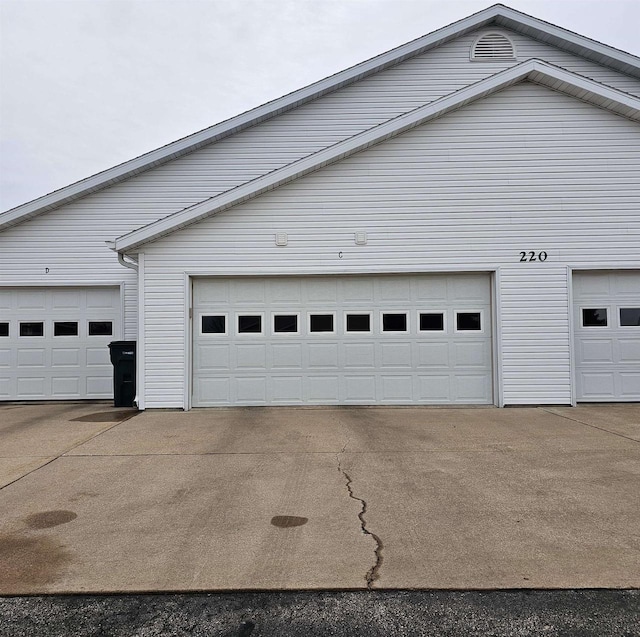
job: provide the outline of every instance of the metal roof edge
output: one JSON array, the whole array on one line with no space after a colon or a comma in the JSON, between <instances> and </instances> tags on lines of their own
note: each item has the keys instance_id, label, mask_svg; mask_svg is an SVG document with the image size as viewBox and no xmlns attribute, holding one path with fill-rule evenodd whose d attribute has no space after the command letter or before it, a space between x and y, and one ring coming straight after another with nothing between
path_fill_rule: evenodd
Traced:
<instances>
[{"instance_id":1,"label":"metal roof edge","mask_svg":"<svg viewBox=\"0 0 640 637\"><path fill-rule=\"evenodd\" d=\"M426 105L422 106L299 160L209 199L135 230L116 239L116 251L126 252L225 210L380 142L518 82L528 79L561 91L555 84L559 82L571 86L582 100L589 94L608 100L605 107L619 114L628 115L632 109L640 120L640 99L543 61L531 59L486 78Z\"/></svg>"}]
</instances>

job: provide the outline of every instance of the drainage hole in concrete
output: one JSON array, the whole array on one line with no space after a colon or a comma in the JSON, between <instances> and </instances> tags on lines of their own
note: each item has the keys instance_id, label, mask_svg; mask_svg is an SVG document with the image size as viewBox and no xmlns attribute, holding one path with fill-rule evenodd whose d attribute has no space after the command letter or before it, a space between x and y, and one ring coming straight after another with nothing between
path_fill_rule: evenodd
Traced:
<instances>
[{"instance_id":1,"label":"drainage hole in concrete","mask_svg":"<svg viewBox=\"0 0 640 637\"><path fill-rule=\"evenodd\" d=\"M277 527L282 528L288 528L300 526L304 525L308 522L308 518L304 517L290 516L274 516L271 520L271 524Z\"/></svg>"}]
</instances>

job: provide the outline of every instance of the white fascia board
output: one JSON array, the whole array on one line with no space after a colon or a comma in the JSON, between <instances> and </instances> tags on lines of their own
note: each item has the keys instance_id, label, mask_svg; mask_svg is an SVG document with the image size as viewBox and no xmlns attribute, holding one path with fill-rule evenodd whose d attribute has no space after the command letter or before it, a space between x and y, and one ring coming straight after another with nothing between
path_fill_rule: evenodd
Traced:
<instances>
[{"instance_id":1,"label":"white fascia board","mask_svg":"<svg viewBox=\"0 0 640 637\"><path fill-rule=\"evenodd\" d=\"M640 78L640 58L626 52L528 15L521 13L503 5L494 5L501 9L496 16L495 24L547 42L555 46L627 74Z\"/></svg>"},{"instance_id":2,"label":"white fascia board","mask_svg":"<svg viewBox=\"0 0 640 637\"><path fill-rule=\"evenodd\" d=\"M0 214L0 230L118 182L228 136L394 65L486 24L493 23L543 39L552 40L555 45L575 51L582 50L601 63L608 63L617 69L640 77L640 58L599 43L514 10L499 3L470 16L315 83L232 118L44 196Z\"/></svg>"},{"instance_id":3,"label":"white fascia board","mask_svg":"<svg viewBox=\"0 0 640 637\"><path fill-rule=\"evenodd\" d=\"M640 121L640 99L631 96L560 68L538 60L529 60L402 115L336 144L214 197L138 229L121 237L116 240L116 251L126 252L253 198L346 157L486 96L526 79L550 86L560 82L571 90L563 91L573 94L579 93L582 99L608 108Z\"/></svg>"}]
</instances>

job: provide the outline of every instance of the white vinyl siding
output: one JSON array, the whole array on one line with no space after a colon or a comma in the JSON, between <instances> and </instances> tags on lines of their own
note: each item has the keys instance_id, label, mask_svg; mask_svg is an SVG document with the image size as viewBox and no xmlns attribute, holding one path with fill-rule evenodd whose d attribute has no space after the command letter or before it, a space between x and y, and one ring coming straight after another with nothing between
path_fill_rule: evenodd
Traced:
<instances>
[{"instance_id":1,"label":"white vinyl siding","mask_svg":"<svg viewBox=\"0 0 640 637\"><path fill-rule=\"evenodd\" d=\"M124 285L124 326L123 337L129 340L136 340L138 331L137 306L138 300L136 271L119 265L116 253L108 249L104 242L120 232L118 215L107 217L90 214L82 215L75 226L65 221L66 213L61 209L46 214L0 233L0 290L6 286L26 285L55 286L73 286Z\"/></svg>"},{"instance_id":2,"label":"white vinyl siding","mask_svg":"<svg viewBox=\"0 0 640 637\"><path fill-rule=\"evenodd\" d=\"M145 246L147 313L147 406L180 406L184 405L185 349L185 271L194 274L278 274L384 272L426 272L500 269L501 288L498 315L503 360L502 385L505 404L570 403L571 393L567 266L633 267L640 253L640 128L638 124L532 83L522 83L341 161L244 204ZM520 262L520 251L547 251L545 262ZM288 246L277 248L273 236L280 231L288 233ZM366 230L368 245L355 246L354 231Z\"/></svg>"},{"instance_id":3,"label":"white vinyl siding","mask_svg":"<svg viewBox=\"0 0 640 637\"><path fill-rule=\"evenodd\" d=\"M640 97L640 81L520 34L505 30L518 50L518 61L470 62L469 55L472 44L484 29L466 35L236 134L97 192L0 233L0 282L23 282L50 284L80 284L93 281L104 283L126 281L126 338L136 338L135 273L122 267L103 243L149 223L190 206L457 90L530 58L538 58ZM503 114L496 113L492 126L499 126ZM44 277L44 267L49 267L49 273Z\"/></svg>"}]
</instances>

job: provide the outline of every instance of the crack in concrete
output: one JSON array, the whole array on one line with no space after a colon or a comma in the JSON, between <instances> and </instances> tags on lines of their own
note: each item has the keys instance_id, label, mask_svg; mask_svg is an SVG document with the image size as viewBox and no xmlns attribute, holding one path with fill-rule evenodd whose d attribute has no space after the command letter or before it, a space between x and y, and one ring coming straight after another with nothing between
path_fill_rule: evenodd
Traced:
<instances>
[{"instance_id":1,"label":"crack in concrete","mask_svg":"<svg viewBox=\"0 0 640 637\"><path fill-rule=\"evenodd\" d=\"M347 491L350 498L360 503L361 509L358 515L362 533L369 536L375 541L376 545L374 552L375 558L375 562L367 572L365 578L368 590L374 590L374 583L379 577L379 571L383 562L382 552L384 545L380 537L376 534L368 529L365 517L367 510L367 504L365 500L356 496L353 491L352 484L353 482L349 474L342 468L341 457L345 452L350 440L347 441L337 456L338 470L345 479Z\"/></svg>"}]
</instances>

